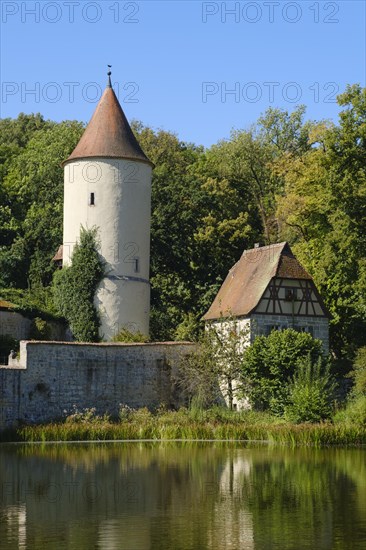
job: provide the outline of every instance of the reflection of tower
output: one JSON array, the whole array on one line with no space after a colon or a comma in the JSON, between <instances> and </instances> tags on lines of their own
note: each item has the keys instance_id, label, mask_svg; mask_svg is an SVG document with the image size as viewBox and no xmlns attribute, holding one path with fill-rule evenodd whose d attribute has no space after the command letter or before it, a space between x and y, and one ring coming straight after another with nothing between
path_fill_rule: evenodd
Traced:
<instances>
[{"instance_id":1,"label":"reflection of tower","mask_svg":"<svg viewBox=\"0 0 366 550\"><path fill-rule=\"evenodd\" d=\"M17 546L19 550L26 549L27 545L27 513L26 504L17 504L19 505L6 506L2 511L2 515L7 525L8 537L12 539L14 542L17 541Z\"/></svg>"},{"instance_id":2,"label":"reflection of tower","mask_svg":"<svg viewBox=\"0 0 366 550\"><path fill-rule=\"evenodd\" d=\"M101 319L100 336L107 341L123 328L148 334L149 326L150 293L149 280L150 235L151 177L152 164L142 150L134 135L112 88L109 71L108 84L82 137L73 152L64 164L64 214L63 265L69 265L74 244L79 238L81 226L88 228L97 227L101 248L100 252L106 263L106 275L98 289L96 300Z\"/></svg>"},{"instance_id":3,"label":"reflection of tower","mask_svg":"<svg viewBox=\"0 0 366 550\"><path fill-rule=\"evenodd\" d=\"M247 508L247 504L243 497L243 487L246 482L252 467L251 459L247 457L245 452L238 451L233 455L228 453L228 457L220 479L220 496L215 505L215 513L213 522L209 532L208 547L213 549L220 548L239 548L242 550L254 550L254 544L253 521L251 512Z\"/></svg>"}]
</instances>

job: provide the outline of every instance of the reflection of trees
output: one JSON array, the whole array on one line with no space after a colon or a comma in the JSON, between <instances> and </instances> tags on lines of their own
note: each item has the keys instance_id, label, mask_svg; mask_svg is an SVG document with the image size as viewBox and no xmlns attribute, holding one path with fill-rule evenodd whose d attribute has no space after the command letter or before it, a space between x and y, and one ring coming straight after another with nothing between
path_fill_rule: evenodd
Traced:
<instances>
[{"instance_id":1,"label":"reflection of trees","mask_svg":"<svg viewBox=\"0 0 366 550\"><path fill-rule=\"evenodd\" d=\"M253 461L253 466L247 479L243 486L243 498L252 514L253 520L254 537L256 548L278 548L282 550L297 548L315 548L319 549L350 548L350 541L355 539L354 526L357 519L361 523L365 507L359 509L355 496L357 488L352 476L338 468L334 450L277 450L263 454ZM340 525L343 532L336 535ZM336 453L348 454L344 449Z\"/></svg>"},{"instance_id":2,"label":"reflection of trees","mask_svg":"<svg viewBox=\"0 0 366 550\"><path fill-rule=\"evenodd\" d=\"M28 549L47 547L51 549L76 548L80 550L134 548L173 549L177 550L231 548L246 550L305 548L338 549L358 548L354 526L360 526L366 507L365 491L366 467L364 460L365 451L340 449L332 450L301 449L297 450L261 446L246 448L239 444L201 443L134 443L27 446L3 446L0 450L0 474L2 483L0 497L0 540L12 541L5 548L18 548L22 535ZM23 511L20 517L13 515L16 509Z\"/></svg>"},{"instance_id":3,"label":"reflection of trees","mask_svg":"<svg viewBox=\"0 0 366 550\"><path fill-rule=\"evenodd\" d=\"M362 452L358 449L349 449L345 451L341 449L337 449L332 452L332 460L336 467L338 472L343 474L351 479L357 487L357 500L361 509L365 512L366 508L366 453L365 448Z\"/></svg>"},{"instance_id":4,"label":"reflection of trees","mask_svg":"<svg viewBox=\"0 0 366 550\"><path fill-rule=\"evenodd\" d=\"M149 443L134 442L108 445L57 445L4 447L0 455L0 472L6 473L7 486L0 503L0 511L13 505L14 501L23 503L27 511L27 547L59 549L71 546L80 549L95 548L97 543L99 548L148 548L147 540L155 540L155 549L160 547L158 541L162 540L166 548L188 549L202 543L205 548L206 531L205 526L207 487L217 485L221 462L225 463L226 449L215 444L205 444ZM0 524L0 541L6 527ZM54 539L57 531L58 542Z\"/></svg>"}]
</instances>

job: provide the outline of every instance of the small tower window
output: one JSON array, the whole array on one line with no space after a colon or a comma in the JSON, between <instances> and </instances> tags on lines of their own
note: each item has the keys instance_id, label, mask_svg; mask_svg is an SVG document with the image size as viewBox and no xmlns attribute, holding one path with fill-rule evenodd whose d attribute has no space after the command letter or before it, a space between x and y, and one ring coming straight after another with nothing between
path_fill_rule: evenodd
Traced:
<instances>
[{"instance_id":1,"label":"small tower window","mask_svg":"<svg viewBox=\"0 0 366 550\"><path fill-rule=\"evenodd\" d=\"M94 206L95 204L95 195L94 193L90 193L89 201L89 205Z\"/></svg>"}]
</instances>

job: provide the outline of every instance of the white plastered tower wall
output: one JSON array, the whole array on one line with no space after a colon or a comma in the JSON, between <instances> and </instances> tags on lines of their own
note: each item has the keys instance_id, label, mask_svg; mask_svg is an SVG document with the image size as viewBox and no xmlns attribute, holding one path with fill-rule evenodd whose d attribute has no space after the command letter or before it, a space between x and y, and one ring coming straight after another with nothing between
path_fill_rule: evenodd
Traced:
<instances>
[{"instance_id":1,"label":"white plastered tower wall","mask_svg":"<svg viewBox=\"0 0 366 550\"><path fill-rule=\"evenodd\" d=\"M88 229L97 228L101 256L105 262L105 275L96 292L95 302L101 321L99 333L102 340L110 340L123 329L148 335L149 331L150 297L149 277L152 163L143 152L131 128L112 87L109 70L108 84L89 123L73 152L64 163L64 211L63 266L70 265L73 249L80 236L81 228Z\"/></svg>"},{"instance_id":2,"label":"white plastered tower wall","mask_svg":"<svg viewBox=\"0 0 366 550\"><path fill-rule=\"evenodd\" d=\"M88 229L97 226L100 243L100 253L106 263L106 275L99 286L95 300L101 319L100 335L102 339L109 340L123 328L135 332L149 334L150 295L149 277L150 243L151 180L152 168L148 164L125 159L115 159L87 158L68 162L64 168L64 216L63 265L69 265L75 243L79 240L81 227Z\"/></svg>"}]
</instances>

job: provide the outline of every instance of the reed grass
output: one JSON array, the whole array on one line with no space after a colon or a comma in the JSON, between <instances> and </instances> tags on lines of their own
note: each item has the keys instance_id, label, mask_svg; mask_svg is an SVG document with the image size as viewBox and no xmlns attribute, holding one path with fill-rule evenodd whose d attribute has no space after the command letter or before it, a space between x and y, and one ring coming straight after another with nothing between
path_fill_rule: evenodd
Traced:
<instances>
[{"instance_id":1,"label":"reed grass","mask_svg":"<svg viewBox=\"0 0 366 550\"><path fill-rule=\"evenodd\" d=\"M147 439L152 440L210 440L265 441L271 444L279 444L292 446L357 445L366 444L366 426L339 422L337 423L328 422L312 424L293 424L267 414L250 411L235 412L215 407L208 410L196 410L181 409L177 411L160 410L153 414L146 409L130 410L121 415L121 419L112 421L107 415L98 416L90 412L73 415L62 421L41 425L27 425L0 433L0 441L44 442L49 441L94 441Z\"/></svg>"}]
</instances>

